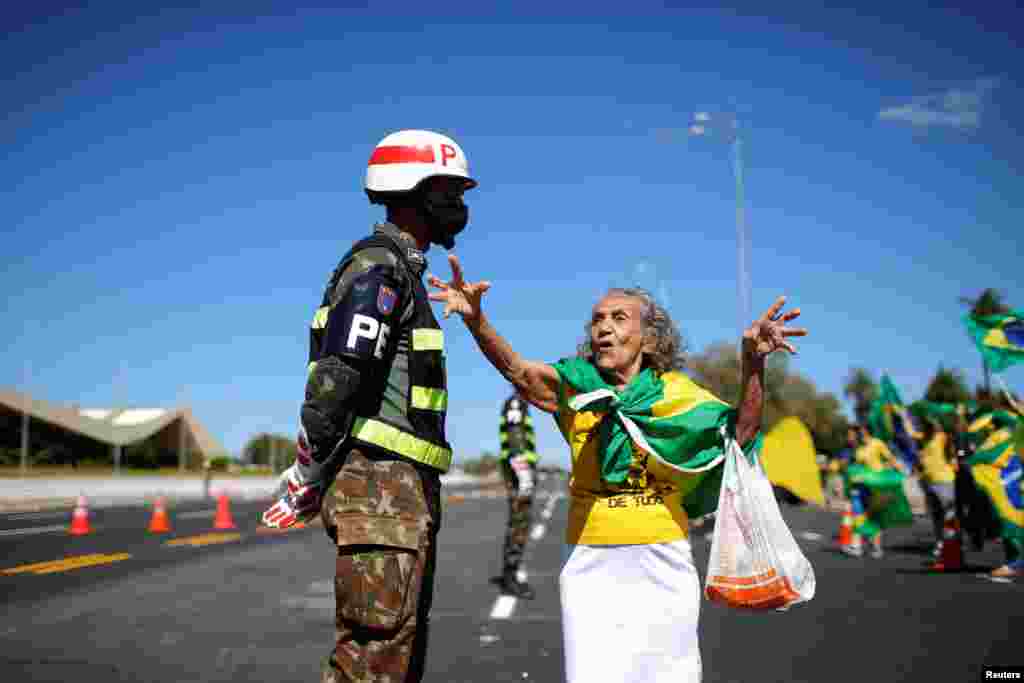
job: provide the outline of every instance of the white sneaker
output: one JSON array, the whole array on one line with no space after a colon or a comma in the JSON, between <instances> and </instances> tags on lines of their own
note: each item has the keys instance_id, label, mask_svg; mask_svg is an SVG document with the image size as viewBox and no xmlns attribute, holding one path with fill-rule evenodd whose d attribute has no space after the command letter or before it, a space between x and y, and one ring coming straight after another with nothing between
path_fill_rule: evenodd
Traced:
<instances>
[{"instance_id":1,"label":"white sneaker","mask_svg":"<svg viewBox=\"0 0 1024 683\"><path fill-rule=\"evenodd\" d=\"M871 557L875 559L880 559L884 556L884 552L882 548L878 546L874 546L871 551Z\"/></svg>"}]
</instances>

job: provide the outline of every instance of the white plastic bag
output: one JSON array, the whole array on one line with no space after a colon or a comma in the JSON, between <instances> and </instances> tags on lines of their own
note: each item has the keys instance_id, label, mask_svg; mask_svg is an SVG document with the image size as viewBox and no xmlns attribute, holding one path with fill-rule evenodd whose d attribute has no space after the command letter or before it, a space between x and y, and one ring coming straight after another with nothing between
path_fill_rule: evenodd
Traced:
<instances>
[{"instance_id":1,"label":"white plastic bag","mask_svg":"<svg viewBox=\"0 0 1024 683\"><path fill-rule=\"evenodd\" d=\"M708 600L734 607L759 610L768 609L785 610L792 605L811 600L815 591L815 578L813 568L800 549L781 515L770 483L758 458L751 464L734 439L728 438L723 432L726 442L725 468L714 529L704 593Z\"/></svg>"}]
</instances>

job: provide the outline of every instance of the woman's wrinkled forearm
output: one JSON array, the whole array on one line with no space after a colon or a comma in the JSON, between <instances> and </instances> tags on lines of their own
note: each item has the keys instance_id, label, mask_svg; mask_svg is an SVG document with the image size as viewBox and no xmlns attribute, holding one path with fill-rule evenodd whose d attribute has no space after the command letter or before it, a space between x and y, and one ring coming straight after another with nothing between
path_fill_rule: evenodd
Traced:
<instances>
[{"instance_id":1,"label":"woman's wrinkled forearm","mask_svg":"<svg viewBox=\"0 0 1024 683\"><path fill-rule=\"evenodd\" d=\"M744 354L742 360L741 392L737 408L736 437L738 442L744 446L754 439L761 428L763 414L765 362L763 358L754 357Z\"/></svg>"}]
</instances>

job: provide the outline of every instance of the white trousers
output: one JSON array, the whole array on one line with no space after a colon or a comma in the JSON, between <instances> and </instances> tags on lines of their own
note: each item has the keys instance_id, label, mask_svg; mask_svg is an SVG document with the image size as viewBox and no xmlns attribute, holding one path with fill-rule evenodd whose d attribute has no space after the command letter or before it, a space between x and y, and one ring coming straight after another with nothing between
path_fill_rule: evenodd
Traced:
<instances>
[{"instance_id":1,"label":"white trousers","mask_svg":"<svg viewBox=\"0 0 1024 683\"><path fill-rule=\"evenodd\" d=\"M700 577L694 565L689 541L681 540L661 544L600 546L594 545L570 545L566 547L567 555L559 578L567 683L700 683L701 663L697 632L701 593Z\"/></svg>"}]
</instances>

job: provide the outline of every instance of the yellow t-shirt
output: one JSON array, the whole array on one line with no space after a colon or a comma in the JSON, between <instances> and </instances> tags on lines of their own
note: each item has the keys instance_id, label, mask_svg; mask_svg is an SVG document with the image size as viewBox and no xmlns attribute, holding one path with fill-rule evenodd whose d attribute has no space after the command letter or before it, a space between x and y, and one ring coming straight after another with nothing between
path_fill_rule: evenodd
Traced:
<instances>
[{"instance_id":1,"label":"yellow t-shirt","mask_svg":"<svg viewBox=\"0 0 1024 683\"><path fill-rule=\"evenodd\" d=\"M860 463L865 465L871 469L877 471L883 470L888 466L895 466L898 462L884 442L874 437L869 436L864 444L856 449L855 454L855 460Z\"/></svg>"},{"instance_id":2,"label":"yellow t-shirt","mask_svg":"<svg viewBox=\"0 0 1024 683\"><path fill-rule=\"evenodd\" d=\"M932 483L951 483L955 481L955 472L946 457L946 448L948 435L938 430L920 452L920 462L922 470L922 476L925 481Z\"/></svg>"},{"instance_id":3,"label":"yellow t-shirt","mask_svg":"<svg viewBox=\"0 0 1024 683\"><path fill-rule=\"evenodd\" d=\"M629 545L673 542L688 537L688 517L682 506L683 494L678 474L634 446L632 463L627 481L619 485L608 484L602 480L598 452L598 427L602 414L586 411L574 412L565 405L576 392L565 386L566 396L555 418L571 449L572 471L569 488L570 498L566 539L568 544L601 545ZM705 391L694 385L695 391Z\"/></svg>"}]
</instances>

